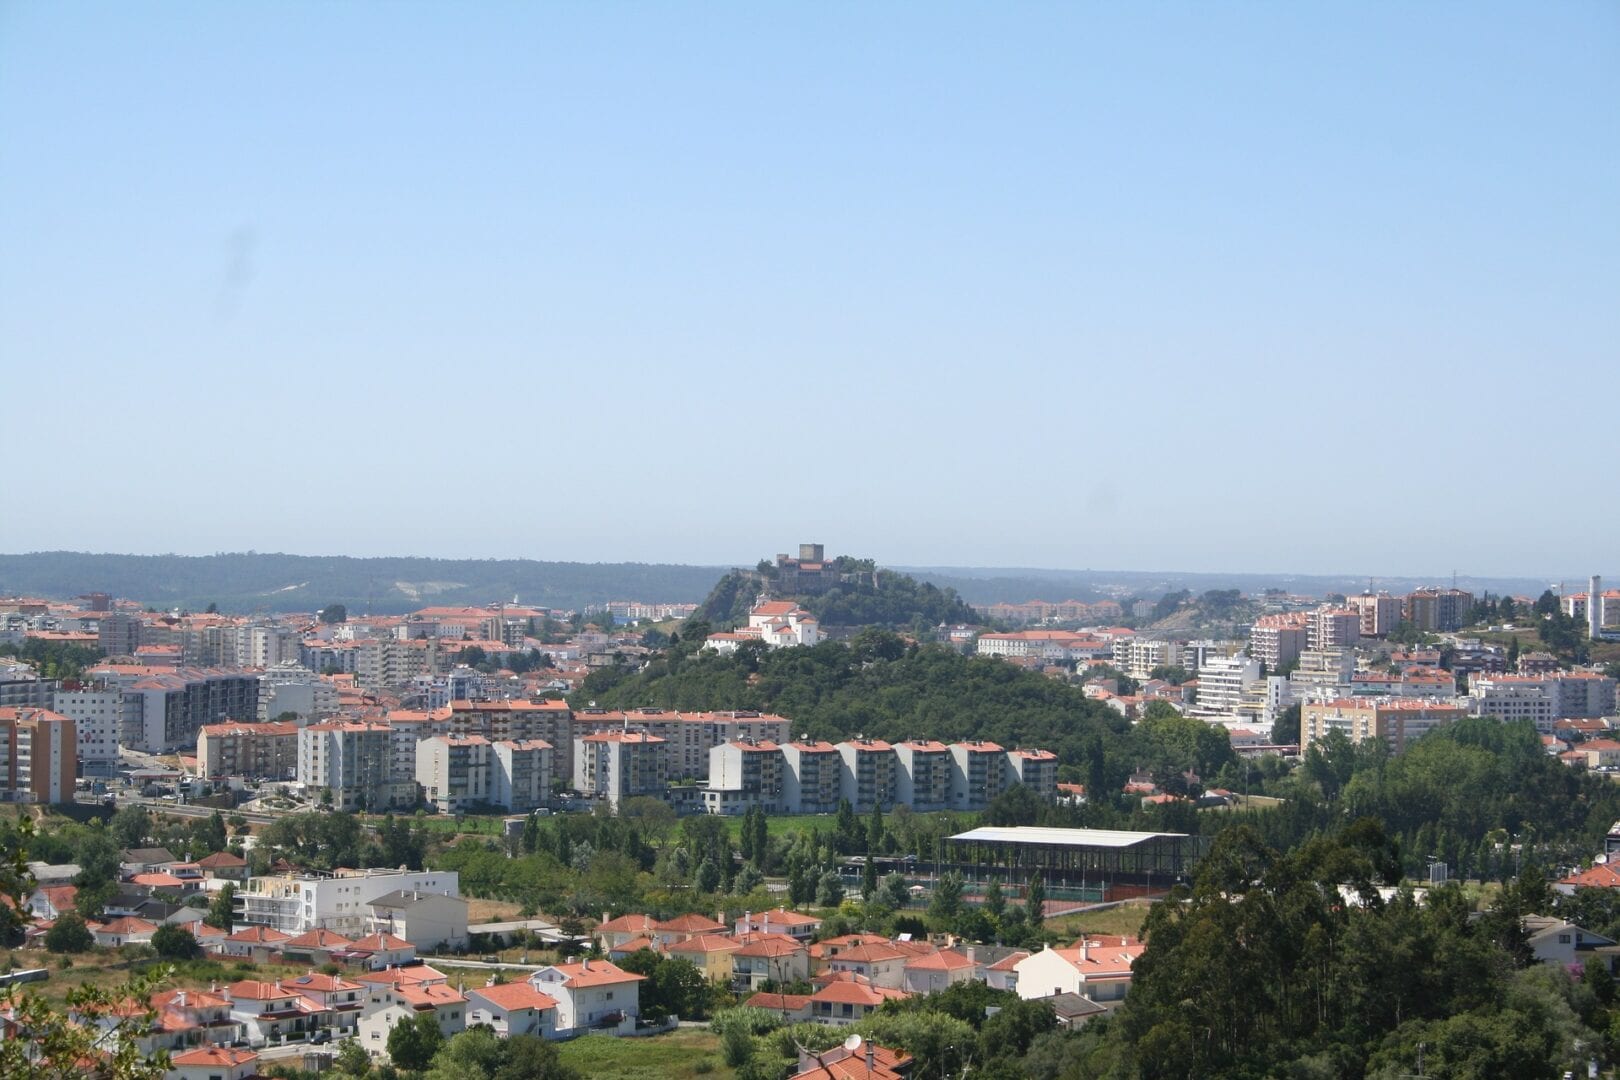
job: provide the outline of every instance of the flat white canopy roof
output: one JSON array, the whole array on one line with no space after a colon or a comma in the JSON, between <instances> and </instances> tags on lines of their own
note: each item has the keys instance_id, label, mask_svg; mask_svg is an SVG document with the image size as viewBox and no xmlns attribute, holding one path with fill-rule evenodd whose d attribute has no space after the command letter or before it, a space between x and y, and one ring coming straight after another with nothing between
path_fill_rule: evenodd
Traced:
<instances>
[{"instance_id":1,"label":"flat white canopy roof","mask_svg":"<svg viewBox=\"0 0 1620 1080\"><path fill-rule=\"evenodd\" d=\"M1007 827L983 826L948 838L953 841L1030 844L1056 846L1107 848L1128 848L1154 839L1186 839L1188 834L1043 827Z\"/></svg>"}]
</instances>

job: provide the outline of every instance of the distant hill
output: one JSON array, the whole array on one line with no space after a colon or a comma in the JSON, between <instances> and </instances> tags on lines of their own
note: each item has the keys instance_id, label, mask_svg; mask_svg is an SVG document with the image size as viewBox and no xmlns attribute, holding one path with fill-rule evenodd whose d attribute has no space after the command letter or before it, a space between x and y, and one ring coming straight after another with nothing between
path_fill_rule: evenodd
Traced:
<instances>
[{"instance_id":1,"label":"distant hill","mask_svg":"<svg viewBox=\"0 0 1620 1080\"><path fill-rule=\"evenodd\" d=\"M312 611L331 603L343 603L351 613L401 613L429 605L480 605L516 597L524 604L570 609L617 599L690 604L702 598L723 574L723 568L664 564L547 562L531 560L449 560L407 557L363 558L247 552L199 556L146 556L58 552L0 555L0 593L64 597L100 590L161 609L180 607L199 611L211 602L227 613Z\"/></svg>"},{"instance_id":2,"label":"distant hill","mask_svg":"<svg viewBox=\"0 0 1620 1080\"><path fill-rule=\"evenodd\" d=\"M838 583L809 592L797 591L784 581L774 565L762 561L755 569L735 569L720 579L694 616L717 626L735 626L745 622L750 609L760 594L769 594L773 599L794 601L812 613L824 628L878 627L896 629L978 621L976 614L952 589L921 582L902 572L877 568L874 561L841 556L827 564Z\"/></svg>"},{"instance_id":3,"label":"distant hill","mask_svg":"<svg viewBox=\"0 0 1620 1080\"><path fill-rule=\"evenodd\" d=\"M1084 601L1131 596L1152 601L1168 593L1186 590L1196 595L1213 590L1238 589L1252 597L1271 587L1306 596L1358 593L1367 588L1370 579L1363 575L1305 575L1288 573L1204 572L1040 569L1032 568L896 567L920 580L953 589L970 604L1021 603L1037 599L1056 602L1071 599ZM1457 577L1457 586L1478 593L1538 596L1556 576L1544 579L1475 577L1464 575ZM1380 576L1370 580L1374 588L1400 595L1424 586L1451 584L1450 574L1436 577ZM1568 581L1584 583L1586 578L1573 574Z\"/></svg>"}]
</instances>

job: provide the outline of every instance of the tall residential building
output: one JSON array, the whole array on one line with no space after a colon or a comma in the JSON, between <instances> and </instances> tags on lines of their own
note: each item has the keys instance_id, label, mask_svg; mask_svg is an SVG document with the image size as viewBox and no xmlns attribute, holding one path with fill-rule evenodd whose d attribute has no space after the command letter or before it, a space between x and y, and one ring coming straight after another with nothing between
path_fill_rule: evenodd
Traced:
<instances>
[{"instance_id":1,"label":"tall residential building","mask_svg":"<svg viewBox=\"0 0 1620 1080\"><path fill-rule=\"evenodd\" d=\"M42 680L32 665L0 657L0 707L30 706L43 708L50 707L53 695L60 685L56 680Z\"/></svg>"},{"instance_id":2,"label":"tall residential building","mask_svg":"<svg viewBox=\"0 0 1620 1080\"><path fill-rule=\"evenodd\" d=\"M1308 616L1302 612L1289 612L1262 616L1253 626L1250 633L1250 652L1253 658L1263 663L1269 673L1276 673L1280 667L1294 663L1306 646Z\"/></svg>"},{"instance_id":3,"label":"tall residential building","mask_svg":"<svg viewBox=\"0 0 1620 1080\"><path fill-rule=\"evenodd\" d=\"M909 740L894 744L898 767L896 805L906 805L919 812L943 810L950 808L952 766L949 746L941 742L929 740Z\"/></svg>"},{"instance_id":4,"label":"tall residential building","mask_svg":"<svg viewBox=\"0 0 1620 1080\"><path fill-rule=\"evenodd\" d=\"M197 745L198 770L204 779L232 776L253 779L287 780L297 776L299 737L297 724L292 722L233 723L202 726Z\"/></svg>"},{"instance_id":5,"label":"tall residential building","mask_svg":"<svg viewBox=\"0 0 1620 1080\"><path fill-rule=\"evenodd\" d=\"M390 726L384 724L341 722L331 722L307 726L298 731L298 779L309 791L330 791L332 804L338 810L377 810L392 807L409 807L416 802L415 782L411 776L397 777L394 772Z\"/></svg>"},{"instance_id":6,"label":"tall residential building","mask_svg":"<svg viewBox=\"0 0 1620 1080\"><path fill-rule=\"evenodd\" d=\"M1431 587L1417 590L1407 595L1404 604L1404 616L1420 631L1439 632L1456 630L1467 624L1475 599L1472 593L1460 589Z\"/></svg>"},{"instance_id":7,"label":"tall residential building","mask_svg":"<svg viewBox=\"0 0 1620 1080\"><path fill-rule=\"evenodd\" d=\"M1361 637L1361 612L1351 607L1338 608L1323 606L1308 612L1307 633L1307 648L1315 650L1353 646Z\"/></svg>"},{"instance_id":8,"label":"tall residential building","mask_svg":"<svg viewBox=\"0 0 1620 1080\"><path fill-rule=\"evenodd\" d=\"M1152 671L1159 667L1180 666L1183 658L1181 645L1173 641L1132 637L1120 637L1113 640L1111 647L1113 666L1132 678L1143 679L1150 677Z\"/></svg>"},{"instance_id":9,"label":"tall residential building","mask_svg":"<svg viewBox=\"0 0 1620 1080\"><path fill-rule=\"evenodd\" d=\"M1240 655L1209 661L1199 673L1197 697L1198 712L1211 715L1235 715L1246 691L1261 680L1261 662L1256 658Z\"/></svg>"},{"instance_id":10,"label":"tall residential building","mask_svg":"<svg viewBox=\"0 0 1620 1080\"><path fill-rule=\"evenodd\" d=\"M107 684L86 684L75 690L58 690L51 696L54 711L74 720L77 732L79 758L83 776L104 778L115 775L120 761L120 742L125 728L139 721L140 699Z\"/></svg>"},{"instance_id":11,"label":"tall residential building","mask_svg":"<svg viewBox=\"0 0 1620 1080\"><path fill-rule=\"evenodd\" d=\"M1022 785L1044 799L1054 798L1056 794L1058 756L1051 751L1035 749L1015 749L1007 752L1008 782Z\"/></svg>"},{"instance_id":12,"label":"tall residential building","mask_svg":"<svg viewBox=\"0 0 1620 1080\"><path fill-rule=\"evenodd\" d=\"M580 792L607 800L615 806L625 798L641 795L663 797L668 785L667 761L668 744L664 739L641 732L603 731L581 737L574 742L573 787Z\"/></svg>"},{"instance_id":13,"label":"tall residential building","mask_svg":"<svg viewBox=\"0 0 1620 1080\"><path fill-rule=\"evenodd\" d=\"M857 813L868 813L875 805L887 810L894 806L899 787L897 761L892 745L882 740L857 738L837 744L841 762L841 797L849 801Z\"/></svg>"},{"instance_id":14,"label":"tall residential building","mask_svg":"<svg viewBox=\"0 0 1620 1080\"><path fill-rule=\"evenodd\" d=\"M436 736L424 740L417 745L415 778L425 801L443 813L457 813L492 804L492 771L493 757L490 741L479 735L465 736Z\"/></svg>"},{"instance_id":15,"label":"tall residential building","mask_svg":"<svg viewBox=\"0 0 1620 1080\"><path fill-rule=\"evenodd\" d=\"M1346 606L1356 610L1360 616L1360 633L1362 637L1385 637L1398 625L1402 616L1402 600L1385 592L1373 593L1369 592L1346 598Z\"/></svg>"},{"instance_id":16,"label":"tall residential building","mask_svg":"<svg viewBox=\"0 0 1620 1080\"><path fill-rule=\"evenodd\" d=\"M257 719L274 720L289 712L295 714L298 720L306 722L323 720L339 712L339 696L336 684L291 660L271 667L261 675Z\"/></svg>"},{"instance_id":17,"label":"tall residential building","mask_svg":"<svg viewBox=\"0 0 1620 1080\"><path fill-rule=\"evenodd\" d=\"M543 739L495 741L492 745L495 766L492 801L514 813L525 813L549 805L556 759L553 746Z\"/></svg>"},{"instance_id":18,"label":"tall residential building","mask_svg":"<svg viewBox=\"0 0 1620 1080\"><path fill-rule=\"evenodd\" d=\"M967 741L950 745L952 777L951 784L951 809L962 811L982 810L1006 788L1006 761L1004 748L987 741Z\"/></svg>"},{"instance_id":19,"label":"tall residential building","mask_svg":"<svg viewBox=\"0 0 1620 1080\"><path fill-rule=\"evenodd\" d=\"M0 708L0 796L9 801L41 803L66 803L73 801L77 768L76 727L71 719L49 710L31 707Z\"/></svg>"},{"instance_id":20,"label":"tall residential building","mask_svg":"<svg viewBox=\"0 0 1620 1080\"><path fill-rule=\"evenodd\" d=\"M449 704L450 732L459 735L482 735L493 742L541 740L550 744L561 755L553 761L553 770L565 780L571 776L575 723L574 714L565 701L512 699L484 701L454 700Z\"/></svg>"},{"instance_id":21,"label":"tall residential building","mask_svg":"<svg viewBox=\"0 0 1620 1080\"><path fill-rule=\"evenodd\" d=\"M779 746L773 742L734 741L712 749L708 783L703 790L704 808L711 814L740 815L757 806L769 813L788 812L784 798L786 762Z\"/></svg>"},{"instance_id":22,"label":"tall residential building","mask_svg":"<svg viewBox=\"0 0 1620 1080\"><path fill-rule=\"evenodd\" d=\"M710 752L713 748L737 741L773 742L782 744L791 738L791 724L781 716L745 710L683 713L672 710L643 708L621 711L586 709L573 713L574 729L580 733L613 730L639 731L662 738L669 744L668 767L671 778L709 779Z\"/></svg>"},{"instance_id":23,"label":"tall residential building","mask_svg":"<svg viewBox=\"0 0 1620 1080\"><path fill-rule=\"evenodd\" d=\"M802 738L781 745L785 765L784 778L784 798L788 805L799 807L798 813L831 813L836 811L841 795L842 758L834 744Z\"/></svg>"},{"instance_id":24,"label":"tall residential building","mask_svg":"<svg viewBox=\"0 0 1620 1080\"><path fill-rule=\"evenodd\" d=\"M125 695L138 698L139 706L126 712L126 726L121 736L122 745L149 753L165 753L193 747L203 724L256 718L259 684L257 673L222 669L160 668L137 665L101 664L87 671L86 677L120 689Z\"/></svg>"},{"instance_id":25,"label":"tall residential building","mask_svg":"<svg viewBox=\"0 0 1620 1080\"><path fill-rule=\"evenodd\" d=\"M110 612L100 619L97 627L98 645L106 657L133 656L135 651L142 643L142 621L137 615L121 612Z\"/></svg>"},{"instance_id":26,"label":"tall residential building","mask_svg":"<svg viewBox=\"0 0 1620 1080\"><path fill-rule=\"evenodd\" d=\"M1395 753L1401 753L1408 743L1436 727L1453 722L1467 715L1466 708L1447 702L1406 698L1347 698L1334 701L1306 703L1302 709L1302 753L1333 731L1342 731L1354 744L1369 739L1384 739Z\"/></svg>"}]
</instances>

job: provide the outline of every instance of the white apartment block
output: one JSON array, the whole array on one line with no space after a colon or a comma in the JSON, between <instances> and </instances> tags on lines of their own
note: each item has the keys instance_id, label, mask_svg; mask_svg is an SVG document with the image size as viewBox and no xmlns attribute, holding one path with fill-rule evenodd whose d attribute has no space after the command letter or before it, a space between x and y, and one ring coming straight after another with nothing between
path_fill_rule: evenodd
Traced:
<instances>
[{"instance_id":1,"label":"white apartment block","mask_svg":"<svg viewBox=\"0 0 1620 1080\"><path fill-rule=\"evenodd\" d=\"M894 745L898 768L897 804L910 806L914 811L923 812L943 810L950 808L952 763L949 746L941 742L928 740L909 740Z\"/></svg>"},{"instance_id":2,"label":"white apartment block","mask_svg":"<svg viewBox=\"0 0 1620 1080\"><path fill-rule=\"evenodd\" d=\"M980 810L1012 784L1023 784L1043 798L1056 797L1057 757L1051 751L1021 748L1008 751L991 742L973 742L954 744L915 740L897 744L862 738L835 745L802 740L784 744L733 744L712 750L711 778L704 792L704 809L713 814L740 815L756 804L771 813L832 813L843 798L859 813L868 813L875 804L886 809L902 804L920 812L947 809Z\"/></svg>"},{"instance_id":3,"label":"white apartment block","mask_svg":"<svg viewBox=\"0 0 1620 1080\"><path fill-rule=\"evenodd\" d=\"M331 722L311 725L298 731L297 779L310 792L330 791L333 806L340 810L377 810L392 807L409 807L416 803L416 786L412 775L402 777L395 775L391 727L385 724L345 722Z\"/></svg>"},{"instance_id":4,"label":"white apartment block","mask_svg":"<svg viewBox=\"0 0 1620 1080\"><path fill-rule=\"evenodd\" d=\"M415 776L425 801L443 813L457 813L481 806L496 806L523 813L547 804L550 795L552 746L542 740L492 742L482 736L440 736L425 738L416 745Z\"/></svg>"},{"instance_id":5,"label":"white apartment block","mask_svg":"<svg viewBox=\"0 0 1620 1080\"><path fill-rule=\"evenodd\" d=\"M1306 617L1302 612L1264 616L1252 626L1250 634L1250 654L1265 665L1268 672L1275 673L1281 666L1295 662L1306 647L1307 637Z\"/></svg>"},{"instance_id":6,"label":"white apartment block","mask_svg":"<svg viewBox=\"0 0 1620 1080\"><path fill-rule=\"evenodd\" d=\"M668 743L663 739L646 733L629 731L602 731L575 739L573 781L575 789L585 794L607 800L615 806L625 798L642 795L664 797L668 784Z\"/></svg>"},{"instance_id":7,"label":"white apartment block","mask_svg":"<svg viewBox=\"0 0 1620 1080\"><path fill-rule=\"evenodd\" d=\"M957 810L982 810L1008 786L1005 751L997 744L985 741L969 741L950 745L951 769L951 808Z\"/></svg>"},{"instance_id":8,"label":"white apartment block","mask_svg":"<svg viewBox=\"0 0 1620 1080\"><path fill-rule=\"evenodd\" d=\"M555 751L553 745L542 739L496 741L492 745L495 769L493 780L493 802L515 813L524 813L549 805L554 774Z\"/></svg>"},{"instance_id":9,"label":"white apartment block","mask_svg":"<svg viewBox=\"0 0 1620 1080\"><path fill-rule=\"evenodd\" d=\"M843 761L838 749L831 743L801 738L781 745L784 764L783 798L786 806L798 808L795 813L833 813L841 797Z\"/></svg>"},{"instance_id":10,"label":"white apartment block","mask_svg":"<svg viewBox=\"0 0 1620 1080\"><path fill-rule=\"evenodd\" d=\"M1113 666L1132 678L1143 679L1150 677L1151 672L1159 667L1178 666L1182 664L1183 654L1181 645L1174 641L1133 637L1123 637L1114 639L1111 647Z\"/></svg>"},{"instance_id":11,"label":"white apartment block","mask_svg":"<svg viewBox=\"0 0 1620 1080\"><path fill-rule=\"evenodd\" d=\"M339 698L336 685L313 671L294 662L287 662L269 669L261 675L258 702L258 720L269 721L290 712L303 722L320 721L339 712Z\"/></svg>"},{"instance_id":12,"label":"white apartment block","mask_svg":"<svg viewBox=\"0 0 1620 1080\"><path fill-rule=\"evenodd\" d=\"M76 726L79 756L83 775L89 777L109 777L115 774L120 761L120 742L126 723L138 723L140 702L116 688L101 686L76 690L56 690L52 695L52 710L73 720Z\"/></svg>"},{"instance_id":13,"label":"white apartment block","mask_svg":"<svg viewBox=\"0 0 1620 1080\"><path fill-rule=\"evenodd\" d=\"M389 869L348 870L332 874L294 874L252 877L240 886L235 899L238 921L244 924L263 925L294 936L316 929L326 929L355 940L369 932L372 901L401 890L459 897L459 874L454 871L404 871Z\"/></svg>"},{"instance_id":14,"label":"white apartment block","mask_svg":"<svg viewBox=\"0 0 1620 1080\"><path fill-rule=\"evenodd\" d=\"M1211 660L1200 670L1198 678L1197 705L1201 714L1235 716L1247 693L1261 681L1261 660L1239 654L1234 656Z\"/></svg>"}]
</instances>

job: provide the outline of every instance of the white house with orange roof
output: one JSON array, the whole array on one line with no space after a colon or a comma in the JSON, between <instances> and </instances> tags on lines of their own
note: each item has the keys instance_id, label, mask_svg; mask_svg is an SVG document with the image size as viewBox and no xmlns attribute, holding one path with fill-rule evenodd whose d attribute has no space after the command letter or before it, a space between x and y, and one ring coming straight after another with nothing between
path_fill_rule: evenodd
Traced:
<instances>
[{"instance_id":1,"label":"white house with orange roof","mask_svg":"<svg viewBox=\"0 0 1620 1080\"><path fill-rule=\"evenodd\" d=\"M497 984L492 979L487 985L467 990L469 1025L486 1024L499 1036L530 1035L545 1038L555 1037L558 1000L538 990L527 981Z\"/></svg>"},{"instance_id":2,"label":"white house with orange roof","mask_svg":"<svg viewBox=\"0 0 1620 1080\"><path fill-rule=\"evenodd\" d=\"M652 936L659 950L666 950L675 943L697 935L729 934L730 928L724 923L697 913L690 913L652 924Z\"/></svg>"},{"instance_id":3,"label":"white house with orange roof","mask_svg":"<svg viewBox=\"0 0 1620 1080\"><path fill-rule=\"evenodd\" d=\"M116 948L128 944L150 944L153 935L158 928L157 924L144 919L130 916L124 916L101 923L92 922L87 925L97 945L106 948Z\"/></svg>"},{"instance_id":4,"label":"white house with orange roof","mask_svg":"<svg viewBox=\"0 0 1620 1080\"><path fill-rule=\"evenodd\" d=\"M435 1016L442 1035L448 1038L466 1029L469 1000L458 990L443 982L420 982L396 978L390 982L368 983L368 1003L362 1008L357 1027L357 1036L364 1048L374 1056L385 1056L388 1034L396 1024L412 1017L427 1014Z\"/></svg>"},{"instance_id":5,"label":"white house with orange roof","mask_svg":"<svg viewBox=\"0 0 1620 1080\"><path fill-rule=\"evenodd\" d=\"M1017 950L985 967L984 977L987 984L993 989L1015 991L1017 987L1017 979L1016 968L1017 964L1031 955L1028 951Z\"/></svg>"},{"instance_id":6,"label":"white house with orange roof","mask_svg":"<svg viewBox=\"0 0 1620 1080\"><path fill-rule=\"evenodd\" d=\"M175 1051L196 1044L214 1045L231 1043L241 1038L241 1026L230 1017L231 1001L220 993L191 989L163 991L153 994L145 1003L132 999L121 1002L108 1013L94 1018L94 1025L110 1033L118 1025L146 1025L136 1035L136 1043L147 1057L161 1050ZM149 1022L139 1019L149 1011L154 1014Z\"/></svg>"},{"instance_id":7,"label":"white house with orange roof","mask_svg":"<svg viewBox=\"0 0 1620 1080\"><path fill-rule=\"evenodd\" d=\"M291 935L268 926L255 925L245 927L226 936L216 947L216 951L225 956L245 958L257 963L267 962L271 956L280 952L282 944L291 939Z\"/></svg>"},{"instance_id":8,"label":"white house with orange roof","mask_svg":"<svg viewBox=\"0 0 1620 1080\"><path fill-rule=\"evenodd\" d=\"M823 968L824 972L853 974L870 981L873 986L892 989L904 989L906 967L913 958L910 953L886 941L854 945L829 958Z\"/></svg>"},{"instance_id":9,"label":"white house with orange roof","mask_svg":"<svg viewBox=\"0 0 1620 1080\"><path fill-rule=\"evenodd\" d=\"M259 1056L255 1051L237 1048L209 1046L179 1052L171 1056L169 1069L165 1074L165 1080L251 1080L258 1075Z\"/></svg>"},{"instance_id":10,"label":"white house with orange roof","mask_svg":"<svg viewBox=\"0 0 1620 1080\"><path fill-rule=\"evenodd\" d=\"M359 1016L369 997L368 989L364 984L337 976L310 971L304 975L283 981L282 985L294 991L304 999L313 1026L334 1028L338 1034L351 1034L356 1028Z\"/></svg>"},{"instance_id":11,"label":"white house with orange roof","mask_svg":"<svg viewBox=\"0 0 1620 1080\"><path fill-rule=\"evenodd\" d=\"M241 1025L251 1045L261 1046L293 1034L311 1030L311 1010L298 992L277 981L243 980L231 985L225 993L231 1002L230 1017Z\"/></svg>"},{"instance_id":12,"label":"white house with orange roof","mask_svg":"<svg viewBox=\"0 0 1620 1080\"><path fill-rule=\"evenodd\" d=\"M528 981L534 989L557 1001L556 1025L559 1032L594 1030L601 1033L622 1034L634 1032L639 1012L639 985L646 977L625 971L608 961L583 959L577 962L547 966L534 973Z\"/></svg>"},{"instance_id":13,"label":"white house with orange roof","mask_svg":"<svg viewBox=\"0 0 1620 1080\"><path fill-rule=\"evenodd\" d=\"M902 990L876 986L860 982L839 980L826 984L810 997L812 1021L835 1026L845 1026L855 1024L890 1000L902 1000L911 995Z\"/></svg>"},{"instance_id":14,"label":"white house with orange roof","mask_svg":"<svg viewBox=\"0 0 1620 1080\"><path fill-rule=\"evenodd\" d=\"M747 912L735 922L734 930L736 934L774 934L785 935L807 944L820 928L824 920L782 908L777 908L762 912Z\"/></svg>"},{"instance_id":15,"label":"white house with orange roof","mask_svg":"<svg viewBox=\"0 0 1620 1080\"><path fill-rule=\"evenodd\" d=\"M354 941L349 949L333 955L342 962L355 963L373 971L411 963L416 959L417 949L411 942L390 933L373 933Z\"/></svg>"},{"instance_id":16,"label":"white house with orange roof","mask_svg":"<svg viewBox=\"0 0 1620 1080\"><path fill-rule=\"evenodd\" d=\"M651 917L643 913L632 913L610 919L605 912L604 917L595 929L593 935L603 951L609 951L631 941L645 938L650 942L655 923Z\"/></svg>"},{"instance_id":17,"label":"white house with orange roof","mask_svg":"<svg viewBox=\"0 0 1620 1080\"><path fill-rule=\"evenodd\" d=\"M983 981L983 968L970 957L955 949L946 948L910 958L904 968L904 989L914 993L928 994L945 990L955 983L975 980Z\"/></svg>"},{"instance_id":18,"label":"white house with orange roof","mask_svg":"<svg viewBox=\"0 0 1620 1080\"><path fill-rule=\"evenodd\" d=\"M781 985L808 979L810 972L809 952L803 941L778 933L749 932L737 935L738 948L731 954L731 986L738 993L757 990L766 983Z\"/></svg>"},{"instance_id":19,"label":"white house with orange roof","mask_svg":"<svg viewBox=\"0 0 1620 1080\"><path fill-rule=\"evenodd\" d=\"M1109 1004L1123 999L1129 987L1134 960L1143 953L1144 945L1133 938L1092 936L1081 940L1072 948L1047 948L1020 961L1015 967L1017 978L1016 992L1025 1000L1073 992L1098 1003Z\"/></svg>"}]
</instances>

